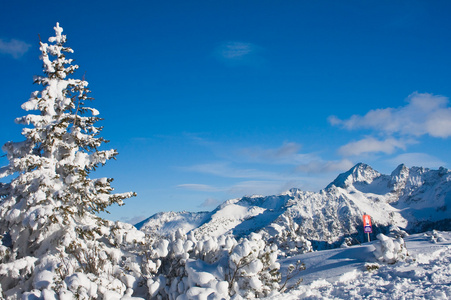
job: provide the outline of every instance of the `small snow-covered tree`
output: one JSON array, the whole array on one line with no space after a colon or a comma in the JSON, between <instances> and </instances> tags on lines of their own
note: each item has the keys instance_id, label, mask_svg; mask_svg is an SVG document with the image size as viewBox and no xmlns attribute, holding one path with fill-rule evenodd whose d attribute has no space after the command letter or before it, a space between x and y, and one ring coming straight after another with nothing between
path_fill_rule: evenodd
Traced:
<instances>
[{"instance_id":1,"label":"small snow-covered tree","mask_svg":"<svg viewBox=\"0 0 451 300\"><path fill-rule=\"evenodd\" d=\"M229 268L225 279L229 282L230 294L241 294L246 298L261 297L268 296L271 292L279 291L279 283L281 279L281 275L279 271L280 265L277 261L278 249L275 244L270 245L265 242L260 234L253 233L247 238L243 238L231 252L229 259Z\"/></svg>"},{"instance_id":2,"label":"small snow-covered tree","mask_svg":"<svg viewBox=\"0 0 451 300\"><path fill-rule=\"evenodd\" d=\"M277 234L269 234L268 232L262 231L261 232L265 239L270 243L276 244L284 256L291 256L305 253L314 251L311 242L305 238L300 225L294 221L290 215L282 215L280 218L280 222L285 226L277 226Z\"/></svg>"},{"instance_id":3,"label":"small snow-covered tree","mask_svg":"<svg viewBox=\"0 0 451 300\"><path fill-rule=\"evenodd\" d=\"M96 215L114 203L122 205L124 199L134 196L133 192L118 194L114 194L110 178L91 179L89 176L92 171L117 155L117 150L101 150L102 145L108 141L99 136L102 128L95 125L100 120L97 109L86 106L86 102L92 100L89 96L88 82L83 79L71 78L78 66L65 55L73 52L71 48L65 46L66 36L61 34L63 30L57 22L54 37L49 38L49 43L40 42L41 58L43 65L44 76L36 76L34 82L42 86L41 90L33 92L29 100L22 105L23 110L35 112L16 119L17 123L25 125L22 134L26 140L18 142L7 142L3 147L10 163L0 169L0 177L12 176L11 181L0 188L0 226L1 234L7 235L11 242L8 263L24 259L33 264L25 266L18 280L24 282L1 282L3 290L16 286L15 290L25 290L30 287L26 283L35 264L40 264L40 268L59 273L62 281L72 272L100 273L108 257L99 238L108 232L106 221ZM52 255L60 258L60 265L56 266L53 260L36 262L28 257L39 258L43 255Z\"/></svg>"},{"instance_id":4,"label":"small snow-covered tree","mask_svg":"<svg viewBox=\"0 0 451 300\"><path fill-rule=\"evenodd\" d=\"M389 264L393 264L397 262L405 259L408 255L407 249L403 238L399 236L395 239L388 237L381 233L377 235L378 242L374 244L375 249L373 253L378 260Z\"/></svg>"}]
</instances>

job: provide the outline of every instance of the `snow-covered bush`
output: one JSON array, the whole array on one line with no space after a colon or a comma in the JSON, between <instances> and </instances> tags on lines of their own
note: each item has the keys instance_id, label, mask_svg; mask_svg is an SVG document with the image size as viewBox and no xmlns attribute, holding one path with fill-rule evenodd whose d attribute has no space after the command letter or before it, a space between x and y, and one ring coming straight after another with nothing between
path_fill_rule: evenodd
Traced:
<instances>
[{"instance_id":1,"label":"snow-covered bush","mask_svg":"<svg viewBox=\"0 0 451 300\"><path fill-rule=\"evenodd\" d=\"M278 250L276 245L269 245L263 240L261 235L253 233L248 238L244 238L240 242L232 251L229 257L229 268L226 273L226 279L229 283L232 294L241 294L244 292L243 296L247 298L267 296L273 291L279 290L279 283L281 278L279 270L281 265L277 262Z\"/></svg>"},{"instance_id":2,"label":"snow-covered bush","mask_svg":"<svg viewBox=\"0 0 451 300\"><path fill-rule=\"evenodd\" d=\"M430 241L433 243L437 243L446 242L447 240L448 239L444 238L442 234L436 230L432 230L424 234L425 236L429 237Z\"/></svg>"},{"instance_id":3,"label":"snow-covered bush","mask_svg":"<svg viewBox=\"0 0 451 300\"><path fill-rule=\"evenodd\" d=\"M72 59L66 58L66 54L73 53L72 49L65 46L66 36L61 34L63 30L57 22L54 37L49 38L49 43L40 42L41 58L45 76L36 76L34 82L42 86L42 90L33 92L29 100L22 105L23 110L35 112L16 119L17 123L24 125L22 132L25 140L18 142L8 142L2 147L10 163L0 169L0 177L13 177L10 182L0 186L0 234L8 237L8 249L1 247L0 283L4 297L9 299L46 297L46 299L61 298L76 296L80 299L101 298L110 290L123 295L128 287L120 278L128 270L120 270L119 259L114 253L112 244L107 243L112 223L100 218L95 214L115 203L122 205L124 199L134 196L134 193L112 194L111 178L89 179L90 173L117 155L116 150L100 150L106 140L99 136L102 128L95 125L100 119L96 109L85 106L86 101L90 101L88 83L84 80L71 78L78 66L72 64Z\"/></svg>"},{"instance_id":4,"label":"snow-covered bush","mask_svg":"<svg viewBox=\"0 0 451 300\"><path fill-rule=\"evenodd\" d=\"M394 225L391 225L389 228L389 236L395 238L399 237L404 238L410 235L405 231Z\"/></svg>"},{"instance_id":5,"label":"snow-covered bush","mask_svg":"<svg viewBox=\"0 0 451 300\"><path fill-rule=\"evenodd\" d=\"M193 234L186 235L180 228L175 233L168 237L155 239L148 242L151 247L145 254L143 258L142 269L147 280L148 295L151 299L160 297L164 299L175 299L181 295L185 295L186 299L192 299L191 295L195 298L205 294L219 295L223 294L223 289L215 289L220 281L220 276L215 276L199 268L199 264L206 266L215 263L221 256L220 252L225 251L227 243L218 244L218 240L210 238L201 241L197 241ZM215 269L215 266L209 268L210 271Z\"/></svg>"},{"instance_id":6,"label":"snow-covered bush","mask_svg":"<svg viewBox=\"0 0 451 300\"><path fill-rule=\"evenodd\" d=\"M380 267L379 264L375 263L366 263L365 266L366 271L371 272L373 272L379 270Z\"/></svg>"},{"instance_id":7,"label":"snow-covered bush","mask_svg":"<svg viewBox=\"0 0 451 300\"><path fill-rule=\"evenodd\" d=\"M397 261L404 260L408 255L408 253L403 238L399 237L395 239L388 237L383 234L378 234L377 236L378 242L375 243L374 246L376 248L373 252L375 256L379 261L384 262L390 264L396 263Z\"/></svg>"},{"instance_id":8,"label":"snow-covered bush","mask_svg":"<svg viewBox=\"0 0 451 300\"><path fill-rule=\"evenodd\" d=\"M304 237L304 235L296 231L284 231L274 238L271 239L271 241L277 240L280 250L284 252L286 256L291 256L305 253L314 251L311 242Z\"/></svg>"},{"instance_id":9,"label":"snow-covered bush","mask_svg":"<svg viewBox=\"0 0 451 300\"><path fill-rule=\"evenodd\" d=\"M275 234L269 234L262 231L263 238L269 242L269 243L276 244L281 252L281 255L286 256L291 256L305 253L314 251L311 242L305 238L304 234L302 233L301 228L289 215L282 215L280 220L285 226L272 225L278 227L273 229L279 233Z\"/></svg>"},{"instance_id":10,"label":"snow-covered bush","mask_svg":"<svg viewBox=\"0 0 451 300\"><path fill-rule=\"evenodd\" d=\"M341 245L340 244L340 248L347 248L352 246L353 245L352 240L352 238L350 237L346 237L343 241Z\"/></svg>"},{"instance_id":11,"label":"snow-covered bush","mask_svg":"<svg viewBox=\"0 0 451 300\"><path fill-rule=\"evenodd\" d=\"M152 298L175 299L216 299L227 299L231 296L251 298L265 296L278 289L280 280L279 265L277 261L278 250L276 245L269 246L262 240L261 235L255 234L237 241L232 236L206 237L198 241L192 233L187 235L179 229L172 236L152 241L152 248L145 256L142 269L147 277L148 297Z\"/></svg>"},{"instance_id":12,"label":"snow-covered bush","mask_svg":"<svg viewBox=\"0 0 451 300\"><path fill-rule=\"evenodd\" d=\"M303 278L299 278L296 283L288 285L288 283L292 278L296 276L302 271L306 269L306 267L304 263L303 263L299 260L297 260L296 264L289 264L287 269L287 273L285 274L285 278L284 282L278 291L282 292L286 292L294 288L300 284L303 280Z\"/></svg>"},{"instance_id":13,"label":"snow-covered bush","mask_svg":"<svg viewBox=\"0 0 451 300\"><path fill-rule=\"evenodd\" d=\"M0 263L4 263L9 261L11 253L11 252L10 248L3 245L0 245Z\"/></svg>"}]
</instances>

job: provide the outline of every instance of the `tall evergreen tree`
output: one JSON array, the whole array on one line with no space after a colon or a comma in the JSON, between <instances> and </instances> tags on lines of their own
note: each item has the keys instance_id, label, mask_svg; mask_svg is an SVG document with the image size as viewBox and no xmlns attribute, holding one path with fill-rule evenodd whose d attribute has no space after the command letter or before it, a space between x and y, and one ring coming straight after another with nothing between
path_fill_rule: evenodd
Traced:
<instances>
[{"instance_id":1,"label":"tall evergreen tree","mask_svg":"<svg viewBox=\"0 0 451 300\"><path fill-rule=\"evenodd\" d=\"M58 253L62 257L73 254L81 269L94 268L89 272L95 272L95 265L89 266L86 257L77 252L83 250L82 243L90 240L98 242L98 237L102 235L102 227L108 222L95 215L115 203L122 205L124 199L134 196L133 192L118 194L114 194L110 178L91 179L89 175L93 170L118 154L116 150L100 150L107 141L99 135L102 128L95 125L100 120L97 110L86 106L86 101L93 100L89 96L88 82L83 79L71 78L78 67L66 55L74 51L65 45L67 36L61 34L63 30L57 22L54 37L49 38L49 43L40 42L41 58L43 65L44 76L36 76L34 82L42 86L41 90L33 92L29 100L22 105L23 110L35 112L16 119L17 123L25 125L22 134L26 140L19 142L7 142L3 147L9 161L8 165L0 169L0 176L13 178L10 182L0 186L0 230L9 241L10 248L8 257L3 256L3 263L31 257L39 257L47 253Z\"/></svg>"}]
</instances>

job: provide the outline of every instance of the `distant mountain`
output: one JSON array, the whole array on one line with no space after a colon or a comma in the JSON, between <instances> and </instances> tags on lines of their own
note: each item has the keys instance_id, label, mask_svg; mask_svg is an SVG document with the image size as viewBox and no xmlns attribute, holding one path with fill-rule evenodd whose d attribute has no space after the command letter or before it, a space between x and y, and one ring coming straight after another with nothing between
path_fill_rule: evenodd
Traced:
<instances>
[{"instance_id":1,"label":"distant mountain","mask_svg":"<svg viewBox=\"0 0 451 300\"><path fill-rule=\"evenodd\" d=\"M161 212L154 215L144 220L139 223L135 224L136 228L146 232L153 235L159 235L164 236L170 234L180 228L181 228L188 232L204 223L206 218L210 214L207 212L188 212L185 211L181 212Z\"/></svg>"},{"instance_id":2,"label":"distant mountain","mask_svg":"<svg viewBox=\"0 0 451 300\"><path fill-rule=\"evenodd\" d=\"M375 233L382 232L387 233L391 230L404 230L410 233L416 233L431 229L451 230L451 172L443 167L438 170L416 167L409 168L401 164L389 175L381 174L366 164L359 163L348 171L341 174L323 190L317 193L292 189L280 195L243 197L226 201L211 212L192 213L182 212L159 213L136 225L140 229L149 233L162 235L169 234L179 228L191 231L199 238L206 235L217 236L225 234L232 234L238 237L245 236L253 232L260 232L270 240L279 237L285 241L288 235L302 236L311 241L316 249L339 246L347 236L355 242L364 240L362 218L365 213L371 215Z\"/></svg>"}]
</instances>

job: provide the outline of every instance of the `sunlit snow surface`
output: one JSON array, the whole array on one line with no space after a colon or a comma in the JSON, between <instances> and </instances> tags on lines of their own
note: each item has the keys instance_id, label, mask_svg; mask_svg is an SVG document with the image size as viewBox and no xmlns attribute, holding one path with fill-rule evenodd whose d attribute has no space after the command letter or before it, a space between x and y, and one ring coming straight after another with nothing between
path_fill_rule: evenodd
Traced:
<instances>
[{"instance_id":1,"label":"sunlit snow surface","mask_svg":"<svg viewBox=\"0 0 451 300\"><path fill-rule=\"evenodd\" d=\"M306 270L300 272L291 282L293 283L302 278L302 283L294 288L286 294L280 294L267 299L282 299L286 300L293 299L451 299L451 232L428 232L410 236L405 238L407 248L409 255L406 260L390 265L378 262L372 252L376 249L374 245L377 241L347 248L343 248L313 252L300 255L281 261L283 271L291 263L295 264L299 260L306 264ZM379 264L379 269L371 272L366 270L366 264Z\"/></svg>"}]
</instances>

